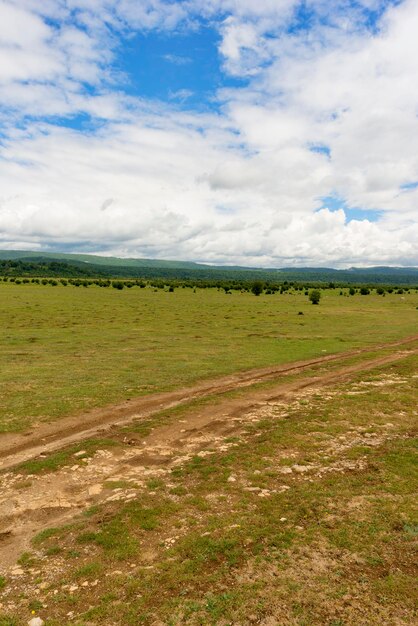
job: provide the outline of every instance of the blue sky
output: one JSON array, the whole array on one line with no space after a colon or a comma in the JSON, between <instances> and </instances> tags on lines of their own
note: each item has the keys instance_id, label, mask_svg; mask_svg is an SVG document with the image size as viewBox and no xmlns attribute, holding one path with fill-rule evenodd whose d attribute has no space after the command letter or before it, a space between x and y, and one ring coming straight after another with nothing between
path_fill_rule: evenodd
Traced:
<instances>
[{"instance_id":1,"label":"blue sky","mask_svg":"<svg viewBox=\"0 0 418 626\"><path fill-rule=\"evenodd\" d=\"M125 92L134 96L164 101L188 109L194 109L201 111L218 109L220 104L217 95L218 89L239 86L247 82L239 78L231 77L222 71L222 59L218 50L220 39L219 32L208 23L204 23L191 32L182 30L172 33L156 33L138 34L123 47L116 61L116 67L126 74Z\"/></svg>"},{"instance_id":2,"label":"blue sky","mask_svg":"<svg viewBox=\"0 0 418 626\"><path fill-rule=\"evenodd\" d=\"M0 0L0 124L2 141L0 159L0 247L35 249L80 249L124 256L149 256L257 266L385 264L417 264L418 164L416 153L418 96L417 46L418 8L413 0L336 0L332 4L323 0L140 0L50 0L44 4L25 0Z\"/></svg>"}]
</instances>

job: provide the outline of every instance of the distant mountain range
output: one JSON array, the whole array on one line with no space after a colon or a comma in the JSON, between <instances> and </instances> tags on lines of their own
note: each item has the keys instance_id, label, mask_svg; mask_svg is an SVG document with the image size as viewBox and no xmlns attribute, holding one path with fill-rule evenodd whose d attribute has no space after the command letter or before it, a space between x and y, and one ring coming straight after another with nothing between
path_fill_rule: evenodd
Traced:
<instances>
[{"instance_id":1,"label":"distant mountain range","mask_svg":"<svg viewBox=\"0 0 418 626\"><path fill-rule=\"evenodd\" d=\"M47 275L56 275L158 278L212 281L222 280L241 281L262 280L268 282L301 281L312 282L408 284L418 285L418 267L391 267L381 266L365 268L352 268L340 270L329 268L262 268L231 266L216 266L184 261L107 257L97 255L51 252L8 250L0 250L0 274L8 274Z\"/></svg>"}]
</instances>

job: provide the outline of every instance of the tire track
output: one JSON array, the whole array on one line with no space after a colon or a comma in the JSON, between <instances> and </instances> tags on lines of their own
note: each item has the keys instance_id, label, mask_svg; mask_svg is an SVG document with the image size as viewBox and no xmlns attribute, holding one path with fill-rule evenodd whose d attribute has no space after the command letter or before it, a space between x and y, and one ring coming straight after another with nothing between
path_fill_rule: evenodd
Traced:
<instances>
[{"instance_id":1,"label":"tire track","mask_svg":"<svg viewBox=\"0 0 418 626\"><path fill-rule=\"evenodd\" d=\"M402 346L410 346L409 350L369 361L369 367L375 367L415 352L412 346L418 339L418 334L395 342L350 351L271 367L251 370L200 383L187 388L137 398L107 407L96 409L49 423L41 424L35 432L3 435L0 439L0 470L7 469L24 461L32 459L40 454L53 452L75 443L104 433L113 427L127 425L135 419L145 419L161 411L182 405L194 400L252 386L256 384L277 379L284 375L301 373L305 370L332 362L339 362L355 356ZM323 376L324 384L344 376L344 370L348 373L369 368L366 362L354 366L350 366L335 374L331 373ZM303 381L298 381L301 389L312 384L320 384L321 376Z\"/></svg>"}]
</instances>

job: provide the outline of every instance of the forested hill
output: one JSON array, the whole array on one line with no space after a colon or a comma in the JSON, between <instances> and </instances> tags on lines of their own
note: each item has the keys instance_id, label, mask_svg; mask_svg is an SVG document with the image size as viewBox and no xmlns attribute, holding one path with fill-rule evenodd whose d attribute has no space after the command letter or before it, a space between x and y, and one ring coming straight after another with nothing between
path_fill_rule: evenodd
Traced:
<instances>
[{"instance_id":1,"label":"forested hill","mask_svg":"<svg viewBox=\"0 0 418 626\"><path fill-rule=\"evenodd\" d=\"M147 279L156 278L172 280L202 281L213 283L225 281L238 282L248 282L259 280L269 283L282 283L286 281L328 283L418 285L418 268L393 268L389 267L355 268L340 270L329 268L296 268L262 269L233 266L213 266L190 262L144 259L126 259L111 257L57 253L44 253L24 251L10 251L2 250L0 254L0 276L53 277L61 277L142 278Z\"/></svg>"}]
</instances>

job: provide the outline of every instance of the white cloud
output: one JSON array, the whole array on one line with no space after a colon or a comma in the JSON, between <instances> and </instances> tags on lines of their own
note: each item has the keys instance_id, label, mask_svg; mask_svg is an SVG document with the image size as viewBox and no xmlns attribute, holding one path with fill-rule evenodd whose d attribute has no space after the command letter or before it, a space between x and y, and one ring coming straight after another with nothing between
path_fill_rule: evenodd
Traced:
<instances>
[{"instance_id":1,"label":"white cloud","mask_svg":"<svg viewBox=\"0 0 418 626\"><path fill-rule=\"evenodd\" d=\"M386 12L375 35L363 27L361 6L377 10L383 5L376 0L364 0L351 10L344 0L335 1L332 8L323 0L311 0L306 6L313 11L310 30L288 31L297 4L296 0L187 0L180 2L113 0L50 0L40 3L33 0L0 1L0 97L3 108L0 119L6 127L0 170L0 242L2 246L79 245L126 255L140 255L269 266L291 264L418 263L417 190L400 191L403 184L418 180L418 87L417 50L418 4L408 0ZM249 86L218 92L222 113L205 115L124 95L112 66L113 51L130 32L147 29L195 28L198 15L206 15L222 36L220 47L226 72L247 77ZM348 206L382 211L382 218L377 222L347 221L343 209L334 212L323 207L320 198L334 193L345 199ZM84 133L44 122L50 116L71 116L84 112L98 122L98 128ZM181 89L171 97L185 101L192 93ZM330 156L310 149L315 145L327 146ZM23 125L16 122L29 115L41 118Z\"/></svg>"}]
</instances>

